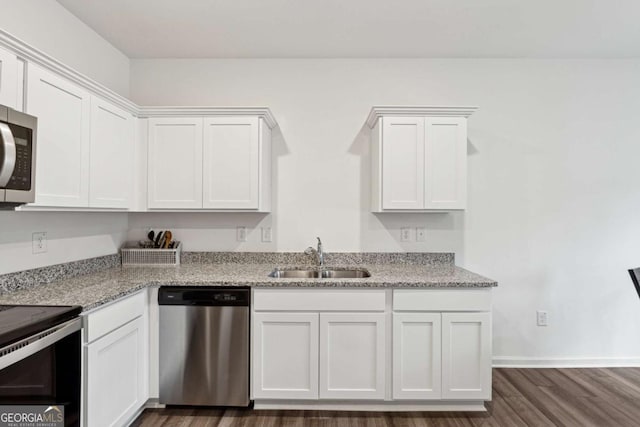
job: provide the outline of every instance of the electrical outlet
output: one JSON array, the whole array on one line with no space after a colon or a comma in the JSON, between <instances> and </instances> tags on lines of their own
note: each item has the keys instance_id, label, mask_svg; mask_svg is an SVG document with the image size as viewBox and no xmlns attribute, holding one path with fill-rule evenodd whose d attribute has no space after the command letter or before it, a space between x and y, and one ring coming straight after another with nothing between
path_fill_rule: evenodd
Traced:
<instances>
[{"instance_id":1,"label":"electrical outlet","mask_svg":"<svg viewBox=\"0 0 640 427\"><path fill-rule=\"evenodd\" d=\"M426 228L422 227L417 227L416 230L416 241L419 242L425 242L426 240Z\"/></svg>"},{"instance_id":2,"label":"electrical outlet","mask_svg":"<svg viewBox=\"0 0 640 427\"><path fill-rule=\"evenodd\" d=\"M237 229L237 241L242 242L246 242L247 240L247 228L243 226L238 226Z\"/></svg>"},{"instance_id":3,"label":"electrical outlet","mask_svg":"<svg viewBox=\"0 0 640 427\"><path fill-rule=\"evenodd\" d=\"M411 228L407 227L402 227L401 230L401 241L403 242L407 242L411 240Z\"/></svg>"},{"instance_id":4,"label":"electrical outlet","mask_svg":"<svg viewBox=\"0 0 640 427\"><path fill-rule=\"evenodd\" d=\"M536 312L537 316L537 325L540 326L547 326L548 324L548 315L547 311L541 311L539 310Z\"/></svg>"},{"instance_id":5,"label":"electrical outlet","mask_svg":"<svg viewBox=\"0 0 640 427\"><path fill-rule=\"evenodd\" d=\"M46 253L47 251L47 237L46 232L34 232L32 235L32 250L33 254Z\"/></svg>"},{"instance_id":6,"label":"electrical outlet","mask_svg":"<svg viewBox=\"0 0 640 427\"><path fill-rule=\"evenodd\" d=\"M271 242L272 240L272 232L271 227L262 227L261 232L262 230L262 242Z\"/></svg>"}]
</instances>

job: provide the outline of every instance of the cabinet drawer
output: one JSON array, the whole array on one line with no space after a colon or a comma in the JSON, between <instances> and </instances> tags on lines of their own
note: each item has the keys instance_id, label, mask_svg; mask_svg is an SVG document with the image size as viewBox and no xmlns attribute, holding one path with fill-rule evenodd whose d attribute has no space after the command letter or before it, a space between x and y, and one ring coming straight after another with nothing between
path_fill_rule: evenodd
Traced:
<instances>
[{"instance_id":1,"label":"cabinet drawer","mask_svg":"<svg viewBox=\"0 0 640 427\"><path fill-rule=\"evenodd\" d=\"M411 290L394 290L393 295L393 311L399 311L491 311L491 289L413 289Z\"/></svg>"},{"instance_id":2,"label":"cabinet drawer","mask_svg":"<svg viewBox=\"0 0 640 427\"><path fill-rule=\"evenodd\" d=\"M90 343L134 319L143 315L146 302L146 291L142 291L133 295L117 301L107 306L96 309L85 316L85 326L86 342Z\"/></svg>"},{"instance_id":3,"label":"cabinet drawer","mask_svg":"<svg viewBox=\"0 0 640 427\"><path fill-rule=\"evenodd\" d=\"M253 298L253 303L255 311L385 311L385 289L379 289L310 289L306 289L259 289L254 291Z\"/></svg>"}]
</instances>

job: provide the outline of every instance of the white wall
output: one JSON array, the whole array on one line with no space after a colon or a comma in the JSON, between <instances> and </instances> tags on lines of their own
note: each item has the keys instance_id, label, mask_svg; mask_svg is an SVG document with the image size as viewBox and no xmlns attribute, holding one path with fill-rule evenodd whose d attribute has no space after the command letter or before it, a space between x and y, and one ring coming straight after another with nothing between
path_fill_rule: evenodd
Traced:
<instances>
[{"instance_id":1,"label":"white wall","mask_svg":"<svg viewBox=\"0 0 640 427\"><path fill-rule=\"evenodd\" d=\"M33 268L117 253L127 235L128 222L126 213L22 212L0 212L0 274L14 272ZM47 232L47 252L34 254L32 247L32 232Z\"/></svg>"},{"instance_id":2,"label":"white wall","mask_svg":"<svg viewBox=\"0 0 640 427\"><path fill-rule=\"evenodd\" d=\"M129 95L129 59L94 31L54 0L0 0L0 29L4 30L62 62L124 96Z\"/></svg>"},{"instance_id":3,"label":"white wall","mask_svg":"<svg viewBox=\"0 0 640 427\"><path fill-rule=\"evenodd\" d=\"M0 212L0 274L92 257L116 253L126 235L128 220L126 213L113 213L105 214L81 213ZM53 0L0 0L0 29L4 30L124 96L129 94L129 59ZM49 240L47 254L32 254L32 232L47 231Z\"/></svg>"},{"instance_id":4,"label":"white wall","mask_svg":"<svg viewBox=\"0 0 640 427\"><path fill-rule=\"evenodd\" d=\"M500 358L594 358L605 363L617 358L640 358L640 304L625 270L640 264L640 189L637 163L640 158L640 60L132 60L131 99L145 105L270 105L280 125L281 135L275 142L275 203L272 215L134 214L130 216L130 237L141 238L145 227L171 228L190 250L220 249L301 251L322 235L327 251L455 250L459 264L500 281L495 293L494 355ZM368 213L368 149L363 124L370 107L377 104L479 105L480 110L469 119L469 206L465 214L433 214L375 215ZM261 244L256 230L245 244L236 244L234 226L243 225L258 229L262 223L274 226L274 244ZM399 226L427 226L427 243L400 244ZM548 310L550 326L543 328L535 326L535 309Z\"/></svg>"}]
</instances>

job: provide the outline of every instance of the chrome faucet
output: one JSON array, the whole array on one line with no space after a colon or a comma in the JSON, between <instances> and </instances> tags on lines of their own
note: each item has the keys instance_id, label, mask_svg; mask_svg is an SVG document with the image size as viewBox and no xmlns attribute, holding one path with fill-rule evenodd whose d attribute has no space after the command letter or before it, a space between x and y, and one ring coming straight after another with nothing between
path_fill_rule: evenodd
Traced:
<instances>
[{"instance_id":1,"label":"chrome faucet","mask_svg":"<svg viewBox=\"0 0 640 427\"><path fill-rule=\"evenodd\" d=\"M317 250L310 246L306 249L305 249L304 253L308 255L314 255L316 258L317 263L320 268L324 268L324 255L323 246L320 238L318 236L317 238L318 242L317 246Z\"/></svg>"}]
</instances>

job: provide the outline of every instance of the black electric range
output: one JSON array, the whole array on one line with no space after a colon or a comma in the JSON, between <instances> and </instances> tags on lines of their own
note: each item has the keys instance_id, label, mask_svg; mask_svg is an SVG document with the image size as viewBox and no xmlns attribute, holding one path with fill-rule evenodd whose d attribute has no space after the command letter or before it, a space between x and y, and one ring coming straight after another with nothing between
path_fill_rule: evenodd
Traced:
<instances>
[{"instance_id":1,"label":"black electric range","mask_svg":"<svg viewBox=\"0 0 640 427\"><path fill-rule=\"evenodd\" d=\"M82 307L78 306L53 306L31 305L0 305L0 348L43 331L77 317L82 312Z\"/></svg>"}]
</instances>

